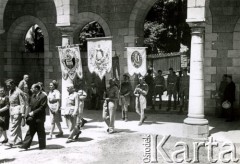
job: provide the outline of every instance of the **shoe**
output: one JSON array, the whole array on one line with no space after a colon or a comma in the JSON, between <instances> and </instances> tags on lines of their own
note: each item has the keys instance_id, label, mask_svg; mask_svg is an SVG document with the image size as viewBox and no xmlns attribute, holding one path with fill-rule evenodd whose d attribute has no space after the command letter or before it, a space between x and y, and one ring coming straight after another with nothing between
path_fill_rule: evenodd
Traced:
<instances>
[{"instance_id":1,"label":"shoe","mask_svg":"<svg viewBox=\"0 0 240 164\"><path fill-rule=\"evenodd\" d=\"M13 147L13 144L9 143L6 143L5 146L7 146L11 148Z\"/></svg>"},{"instance_id":2,"label":"shoe","mask_svg":"<svg viewBox=\"0 0 240 164\"><path fill-rule=\"evenodd\" d=\"M113 129L109 129L108 133L110 134L114 133L114 130Z\"/></svg>"},{"instance_id":3,"label":"shoe","mask_svg":"<svg viewBox=\"0 0 240 164\"><path fill-rule=\"evenodd\" d=\"M108 127L107 132L109 132L109 128Z\"/></svg>"},{"instance_id":4,"label":"shoe","mask_svg":"<svg viewBox=\"0 0 240 164\"><path fill-rule=\"evenodd\" d=\"M60 132L56 135L54 136L58 137L56 138L63 137L63 132Z\"/></svg>"},{"instance_id":5,"label":"shoe","mask_svg":"<svg viewBox=\"0 0 240 164\"><path fill-rule=\"evenodd\" d=\"M15 144L16 145L22 145L22 142L21 141Z\"/></svg>"},{"instance_id":6,"label":"shoe","mask_svg":"<svg viewBox=\"0 0 240 164\"><path fill-rule=\"evenodd\" d=\"M26 150L29 148L27 147L22 146L24 145L20 145L16 147L22 149Z\"/></svg>"},{"instance_id":7,"label":"shoe","mask_svg":"<svg viewBox=\"0 0 240 164\"><path fill-rule=\"evenodd\" d=\"M47 139L49 140L52 139L52 135L49 135Z\"/></svg>"},{"instance_id":8,"label":"shoe","mask_svg":"<svg viewBox=\"0 0 240 164\"><path fill-rule=\"evenodd\" d=\"M142 122L140 122L139 121L138 126L141 126L142 124Z\"/></svg>"},{"instance_id":9,"label":"shoe","mask_svg":"<svg viewBox=\"0 0 240 164\"><path fill-rule=\"evenodd\" d=\"M76 140L80 137L78 136L83 132L79 131L76 135L74 139Z\"/></svg>"},{"instance_id":10,"label":"shoe","mask_svg":"<svg viewBox=\"0 0 240 164\"><path fill-rule=\"evenodd\" d=\"M128 122L128 118L124 118L126 119L123 121Z\"/></svg>"},{"instance_id":11,"label":"shoe","mask_svg":"<svg viewBox=\"0 0 240 164\"><path fill-rule=\"evenodd\" d=\"M87 124L87 120L83 119L82 120L81 126L82 128L85 124L86 122Z\"/></svg>"},{"instance_id":12,"label":"shoe","mask_svg":"<svg viewBox=\"0 0 240 164\"><path fill-rule=\"evenodd\" d=\"M142 121L143 124L144 122L147 118L147 116L145 116Z\"/></svg>"},{"instance_id":13,"label":"shoe","mask_svg":"<svg viewBox=\"0 0 240 164\"><path fill-rule=\"evenodd\" d=\"M8 138L4 140L1 142L3 144L8 142Z\"/></svg>"},{"instance_id":14,"label":"shoe","mask_svg":"<svg viewBox=\"0 0 240 164\"><path fill-rule=\"evenodd\" d=\"M74 142L74 140L73 139L69 139L65 142L68 143Z\"/></svg>"}]
</instances>

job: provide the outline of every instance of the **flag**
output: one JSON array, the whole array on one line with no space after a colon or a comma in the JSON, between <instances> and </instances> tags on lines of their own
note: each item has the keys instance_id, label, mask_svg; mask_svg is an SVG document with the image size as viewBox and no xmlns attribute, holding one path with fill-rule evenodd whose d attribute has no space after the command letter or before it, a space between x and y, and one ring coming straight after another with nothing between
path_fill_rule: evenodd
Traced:
<instances>
[{"instance_id":1,"label":"flag","mask_svg":"<svg viewBox=\"0 0 240 164\"><path fill-rule=\"evenodd\" d=\"M58 47L60 63L61 68L62 72L62 76L65 81L68 77L73 80L76 76L77 75L81 80L82 76L82 64L80 54L79 46L75 45L70 45L68 46Z\"/></svg>"},{"instance_id":2,"label":"flag","mask_svg":"<svg viewBox=\"0 0 240 164\"><path fill-rule=\"evenodd\" d=\"M144 77L147 71L146 64L146 47L126 47L127 49L128 66L128 72L131 76L135 74L140 74Z\"/></svg>"},{"instance_id":3,"label":"flag","mask_svg":"<svg viewBox=\"0 0 240 164\"><path fill-rule=\"evenodd\" d=\"M88 55L88 66L89 70L91 73L95 72L100 78L102 80L106 73L111 71L112 65L112 38L110 37L102 37L100 38L95 38L87 39Z\"/></svg>"}]
</instances>

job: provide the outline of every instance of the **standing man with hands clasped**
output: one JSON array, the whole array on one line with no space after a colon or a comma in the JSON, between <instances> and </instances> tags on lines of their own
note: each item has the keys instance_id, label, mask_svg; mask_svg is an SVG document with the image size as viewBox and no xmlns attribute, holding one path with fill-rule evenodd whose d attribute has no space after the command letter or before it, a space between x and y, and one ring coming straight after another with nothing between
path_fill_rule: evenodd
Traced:
<instances>
[{"instance_id":1,"label":"standing man with hands clasped","mask_svg":"<svg viewBox=\"0 0 240 164\"><path fill-rule=\"evenodd\" d=\"M39 85L35 84L33 84L31 88L33 94L30 100L30 113L28 114L26 123L29 125L29 128L27 132L24 140L23 143L19 148L24 149L28 149L30 146L34 136L36 132L37 132L39 143L39 149L41 150L46 148L46 137L44 124L46 115L45 110L47 106L47 97L43 92L42 94L41 88Z\"/></svg>"},{"instance_id":2,"label":"standing man with hands clasped","mask_svg":"<svg viewBox=\"0 0 240 164\"><path fill-rule=\"evenodd\" d=\"M134 91L134 95L136 96L136 111L140 116L140 120L138 125L141 126L144 121L145 121L147 117L144 114L144 110L146 109L147 105L147 99L146 97L148 93L148 86L144 80L144 78L143 77L139 77L139 83L136 87Z\"/></svg>"}]
</instances>

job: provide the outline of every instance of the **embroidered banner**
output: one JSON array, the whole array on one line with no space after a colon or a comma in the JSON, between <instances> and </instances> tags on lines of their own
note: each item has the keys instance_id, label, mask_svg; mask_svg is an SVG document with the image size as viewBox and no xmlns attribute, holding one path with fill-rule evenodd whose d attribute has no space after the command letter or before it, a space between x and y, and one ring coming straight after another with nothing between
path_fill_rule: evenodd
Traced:
<instances>
[{"instance_id":1,"label":"embroidered banner","mask_svg":"<svg viewBox=\"0 0 240 164\"><path fill-rule=\"evenodd\" d=\"M79 47L78 45L70 45L68 46L58 47L60 63L62 72L62 76L65 81L68 77L73 80L76 76L77 75L81 80L82 76L82 66Z\"/></svg>"},{"instance_id":2,"label":"embroidered banner","mask_svg":"<svg viewBox=\"0 0 240 164\"><path fill-rule=\"evenodd\" d=\"M127 49L128 66L128 72L131 76L135 73L136 74L140 74L144 77L147 71L146 64L146 47L126 47Z\"/></svg>"},{"instance_id":3,"label":"embroidered banner","mask_svg":"<svg viewBox=\"0 0 240 164\"><path fill-rule=\"evenodd\" d=\"M95 72L100 78L102 80L106 73L111 71L112 65L112 38L110 37L102 37L100 38L95 38L87 39L88 55L88 66L89 70L91 73Z\"/></svg>"}]
</instances>

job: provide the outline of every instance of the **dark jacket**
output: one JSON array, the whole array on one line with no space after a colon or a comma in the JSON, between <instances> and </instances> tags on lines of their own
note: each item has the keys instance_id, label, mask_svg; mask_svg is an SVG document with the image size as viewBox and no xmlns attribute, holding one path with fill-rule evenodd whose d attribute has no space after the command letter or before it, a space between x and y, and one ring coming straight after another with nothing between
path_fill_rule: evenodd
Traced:
<instances>
[{"instance_id":1,"label":"dark jacket","mask_svg":"<svg viewBox=\"0 0 240 164\"><path fill-rule=\"evenodd\" d=\"M227 85L224 92L224 100L229 100L227 101L234 102L235 100L235 83L233 82L231 82L228 84Z\"/></svg>"},{"instance_id":2,"label":"dark jacket","mask_svg":"<svg viewBox=\"0 0 240 164\"><path fill-rule=\"evenodd\" d=\"M34 95L32 95L30 102L30 107L32 112L33 110L33 118L37 120L38 121L43 121L44 123L46 115L46 114L45 110L47 106L47 97L44 93L40 92L36 97L35 93Z\"/></svg>"}]
</instances>

